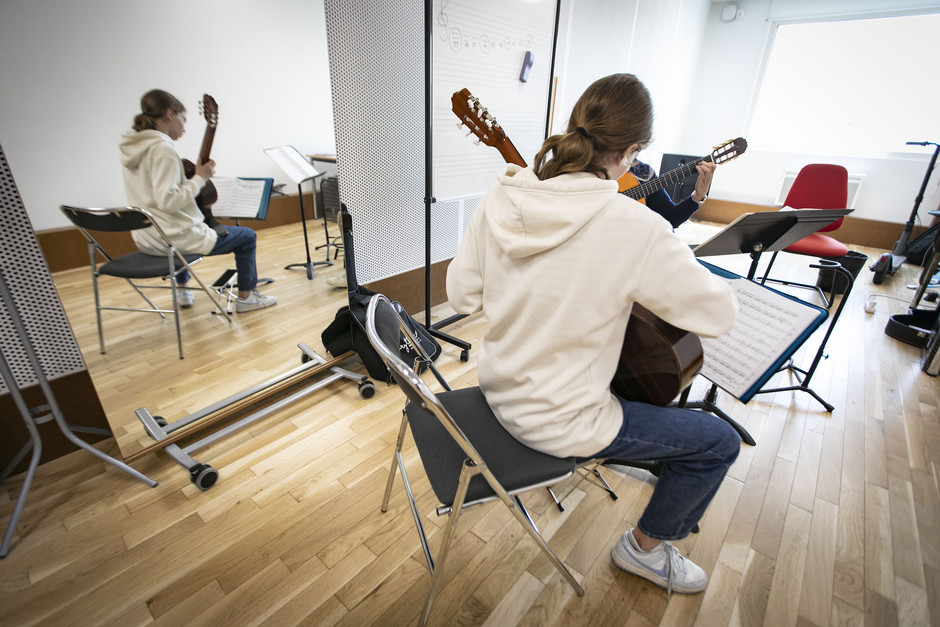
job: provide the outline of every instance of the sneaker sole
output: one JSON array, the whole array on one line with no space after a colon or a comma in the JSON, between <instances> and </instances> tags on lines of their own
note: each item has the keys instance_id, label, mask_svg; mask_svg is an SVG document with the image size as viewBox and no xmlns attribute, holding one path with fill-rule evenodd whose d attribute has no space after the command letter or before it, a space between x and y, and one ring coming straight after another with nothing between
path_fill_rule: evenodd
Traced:
<instances>
[{"instance_id":1,"label":"sneaker sole","mask_svg":"<svg viewBox=\"0 0 940 627\"><path fill-rule=\"evenodd\" d=\"M276 305L276 303L273 303L269 305L257 305L245 308L239 309L236 305L236 313L245 313L265 309Z\"/></svg>"},{"instance_id":2,"label":"sneaker sole","mask_svg":"<svg viewBox=\"0 0 940 627\"><path fill-rule=\"evenodd\" d=\"M654 573L643 567L627 562L620 558L616 551L616 546L610 552L613 563L619 568L629 573L647 580L665 589L668 589L668 582ZM700 587L694 588L684 588L673 586L672 592L683 594L695 594L704 591L707 586L708 582L707 578Z\"/></svg>"}]
</instances>

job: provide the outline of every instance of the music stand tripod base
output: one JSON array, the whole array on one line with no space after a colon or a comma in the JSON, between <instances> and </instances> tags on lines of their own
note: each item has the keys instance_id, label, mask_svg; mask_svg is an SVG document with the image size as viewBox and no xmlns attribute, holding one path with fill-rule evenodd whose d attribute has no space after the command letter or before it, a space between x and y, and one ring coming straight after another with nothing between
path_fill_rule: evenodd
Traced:
<instances>
[{"instance_id":1,"label":"music stand tripod base","mask_svg":"<svg viewBox=\"0 0 940 627\"><path fill-rule=\"evenodd\" d=\"M298 195L304 241L306 256L306 262L290 264L284 267L285 270L291 270L297 268L304 268L306 272L306 276L308 280L314 279L314 267L317 265L324 265L333 266L332 262L328 260L315 262L311 261L310 248L304 208L302 184L304 181L298 182ZM313 195L314 209L314 216L316 213L316 189L314 185ZM325 173L317 173L317 174L304 180L314 180Z\"/></svg>"},{"instance_id":2,"label":"music stand tripod base","mask_svg":"<svg viewBox=\"0 0 940 627\"><path fill-rule=\"evenodd\" d=\"M691 386L687 387L682 393L678 402L672 405L673 406L684 409L699 410L711 413L729 424L739 435L743 442L751 446L756 446L756 441L745 428L718 407L716 403L717 397L718 385L712 384L704 399L690 403L687 400L691 390Z\"/></svg>"},{"instance_id":3,"label":"music stand tripod base","mask_svg":"<svg viewBox=\"0 0 940 627\"><path fill-rule=\"evenodd\" d=\"M330 266L334 265L333 262L315 261L310 261L306 262L296 263L284 267L285 270L292 270L298 268L305 268L306 272L306 278L311 281L314 277L314 267L318 265L326 265Z\"/></svg>"}]
</instances>

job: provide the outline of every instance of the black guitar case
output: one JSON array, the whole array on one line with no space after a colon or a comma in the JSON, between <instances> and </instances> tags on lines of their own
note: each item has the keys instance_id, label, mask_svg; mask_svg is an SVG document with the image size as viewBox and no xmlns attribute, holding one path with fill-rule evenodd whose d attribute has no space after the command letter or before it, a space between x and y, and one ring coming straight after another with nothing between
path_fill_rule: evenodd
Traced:
<instances>
[{"instance_id":1,"label":"black guitar case","mask_svg":"<svg viewBox=\"0 0 940 627\"><path fill-rule=\"evenodd\" d=\"M331 355L336 356L352 350L357 353L373 379L394 383L384 363L369 342L365 329L366 311L369 301L376 293L359 285L356 275L352 231L352 219L345 205L341 203L340 220L342 232L348 299L348 304L338 310L334 319L321 334L323 345ZM425 328L410 316L398 302L391 301L408 328L413 341L418 342L433 361L441 354L441 347ZM403 360L410 365L418 364L418 370L423 370L419 355L401 335L400 349Z\"/></svg>"}]
</instances>

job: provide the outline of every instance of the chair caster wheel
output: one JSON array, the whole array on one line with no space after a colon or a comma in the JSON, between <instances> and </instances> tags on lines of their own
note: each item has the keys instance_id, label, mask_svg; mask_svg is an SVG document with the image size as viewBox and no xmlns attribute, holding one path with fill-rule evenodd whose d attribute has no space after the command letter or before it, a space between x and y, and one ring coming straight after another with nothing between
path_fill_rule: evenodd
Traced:
<instances>
[{"instance_id":1,"label":"chair caster wheel","mask_svg":"<svg viewBox=\"0 0 940 627\"><path fill-rule=\"evenodd\" d=\"M468 362L469 358L469 351L465 349L466 350L462 350L459 356L459 360L462 362Z\"/></svg>"},{"instance_id":2,"label":"chair caster wheel","mask_svg":"<svg viewBox=\"0 0 940 627\"><path fill-rule=\"evenodd\" d=\"M191 481L197 488L204 491L210 488L217 482L219 475L218 471L208 465L202 464L199 464L189 469Z\"/></svg>"},{"instance_id":3,"label":"chair caster wheel","mask_svg":"<svg viewBox=\"0 0 940 627\"><path fill-rule=\"evenodd\" d=\"M166 427L168 423L167 422L162 416L156 415L158 416L153 416L154 420L161 428Z\"/></svg>"},{"instance_id":4,"label":"chair caster wheel","mask_svg":"<svg viewBox=\"0 0 940 627\"><path fill-rule=\"evenodd\" d=\"M367 380L359 383L359 393L362 398L367 399L373 397L375 393L375 387L372 382Z\"/></svg>"}]
</instances>

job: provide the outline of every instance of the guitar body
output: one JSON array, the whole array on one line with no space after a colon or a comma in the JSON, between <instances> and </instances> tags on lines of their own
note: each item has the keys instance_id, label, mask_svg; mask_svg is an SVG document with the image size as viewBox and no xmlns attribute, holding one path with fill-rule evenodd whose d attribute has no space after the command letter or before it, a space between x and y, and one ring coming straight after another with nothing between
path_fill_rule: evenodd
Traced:
<instances>
[{"instance_id":1,"label":"guitar body","mask_svg":"<svg viewBox=\"0 0 940 627\"><path fill-rule=\"evenodd\" d=\"M616 372L611 384L612 391L625 399L662 406L666 406L690 384L703 365L703 350L699 336L668 324L640 305L634 304L626 332Z\"/></svg>"},{"instance_id":2,"label":"guitar body","mask_svg":"<svg viewBox=\"0 0 940 627\"><path fill-rule=\"evenodd\" d=\"M703 351L700 339L693 333L679 329L665 322L640 305L635 303L628 324L616 372L610 387L616 394L628 400L666 406L690 384L703 365ZM466 88L452 95L452 109L464 125L485 145L495 147L507 162L525 167L526 163L495 119ZM746 150L746 142L742 137L725 143L707 157L642 183L628 171L618 181L619 191L641 202L648 195L695 172L695 167L699 161L710 160L717 164L734 158Z\"/></svg>"},{"instance_id":3,"label":"guitar body","mask_svg":"<svg viewBox=\"0 0 940 627\"><path fill-rule=\"evenodd\" d=\"M218 199L218 193L213 183L209 179L196 197L195 200L207 223L214 218L212 214L211 205L215 203ZM187 179L191 179L195 173L195 164L191 161L187 159L183 159L184 173Z\"/></svg>"},{"instance_id":4,"label":"guitar body","mask_svg":"<svg viewBox=\"0 0 940 627\"><path fill-rule=\"evenodd\" d=\"M640 185L640 181L631 173L628 171L618 179L618 192L625 193L632 189L636 188ZM646 204L645 198L635 198L642 204Z\"/></svg>"}]
</instances>

